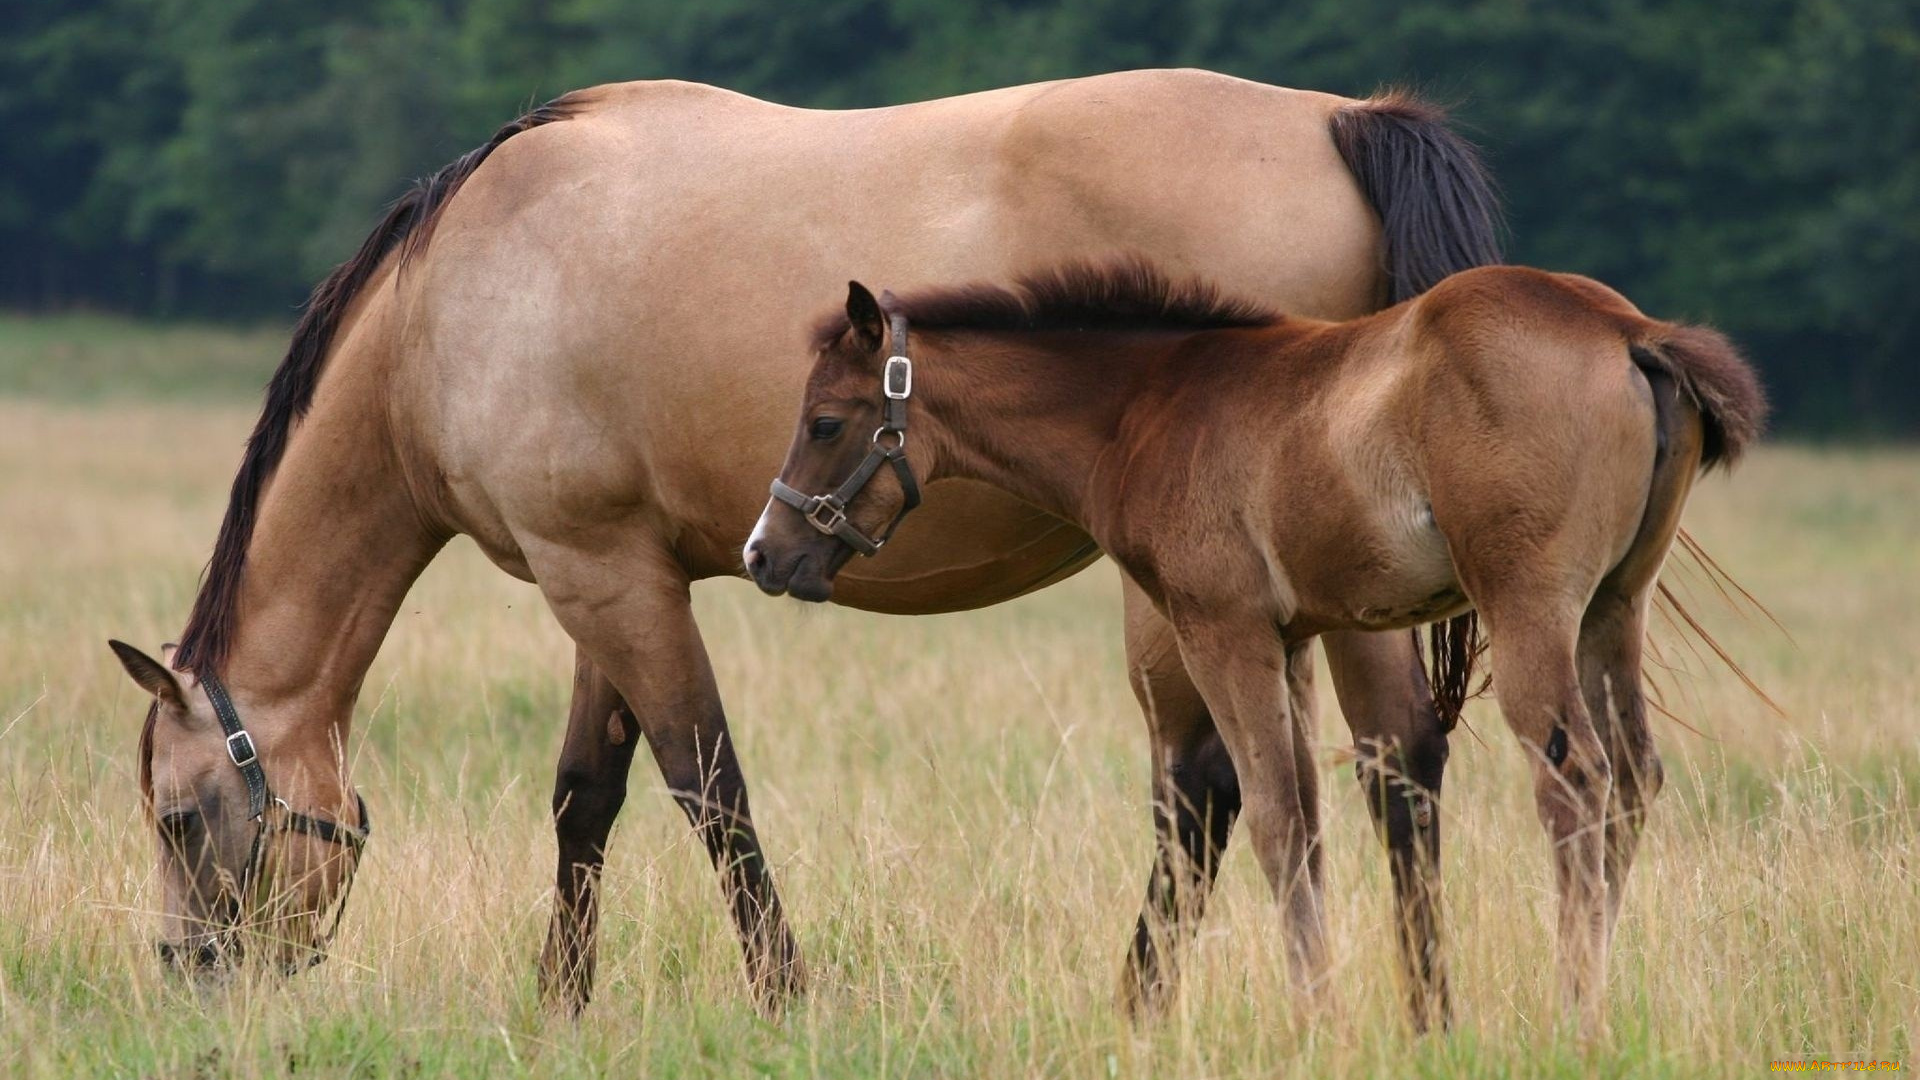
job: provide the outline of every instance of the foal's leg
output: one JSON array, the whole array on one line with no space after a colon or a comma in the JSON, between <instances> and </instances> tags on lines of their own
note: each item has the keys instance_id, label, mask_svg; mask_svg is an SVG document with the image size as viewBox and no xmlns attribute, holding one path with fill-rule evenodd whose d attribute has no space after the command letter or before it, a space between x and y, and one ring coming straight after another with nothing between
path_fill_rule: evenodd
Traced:
<instances>
[{"instance_id":1,"label":"foal's leg","mask_svg":"<svg viewBox=\"0 0 1920 1080\"><path fill-rule=\"evenodd\" d=\"M1581 629L1578 659L1583 690L1614 771L1605 832L1606 927L1609 938L1616 925L1627 879L1646 821L1648 807L1663 785L1664 773L1649 729L1641 678L1641 653L1648 596L1628 597L1604 590L1590 605Z\"/></svg>"},{"instance_id":2,"label":"foal's leg","mask_svg":"<svg viewBox=\"0 0 1920 1080\"><path fill-rule=\"evenodd\" d=\"M1285 683L1287 668L1310 644L1285 647L1271 621L1257 616L1236 618L1207 614L1191 617L1176 613L1175 623L1183 659L1212 714L1240 781L1243 816L1257 857L1286 918L1291 972L1299 986L1317 996L1324 978L1326 958L1318 819L1317 774L1311 763L1310 734L1298 724Z\"/></svg>"},{"instance_id":3,"label":"foal's leg","mask_svg":"<svg viewBox=\"0 0 1920 1080\"><path fill-rule=\"evenodd\" d=\"M621 694L649 745L666 785L704 843L717 870L742 944L750 986L762 1007L772 1010L803 987L804 973L751 818L746 787L708 659L693 617L685 572L657 548L617 534L603 547L556 549L522 543L546 598L564 627Z\"/></svg>"},{"instance_id":4,"label":"foal's leg","mask_svg":"<svg viewBox=\"0 0 1920 1080\"><path fill-rule=\"evenodd\" d=\"M1568 594L1561 583L1531 582L1515 573L1491 596L1478 605L1490 633L1494 683L1504 718L1528 753L1533 771L1537 813L1552 842L1559 907L1557 937L1561 1002L1578 1009L1581 1029L1591 1035L1602 1030L1608 942L1606 912L1608 888L1604 856L1606 815L1612 787L1612 769L1581 690L1574 659L1580 615L1554 599Z\"/></svg>"},{"instance_id":5,"label":"foal's leg","mask_svg":"<svg viewBox=\"0 0 1920 1080\"><path fill-rule=\"evenodd\" d=\"M1625 885L1644 828L1648 807L1663 785L1664 773L1648 726L1642 674L1642 653L1647 618L1658 578L1677 531L1686 496L1696 475L1702 436L1699 421L1681 408L1671 380L1657 379L1651 389L1661 405L1656 408L1662 428L1643 518L1625 557L1605 578L1587 607L1581 628L1578 659L1582 689L1615 771L1606 831L1607 929L1610 936L1617 922Z\"/></svg>"},{"instance_id":6,"label":"foal's leg","mask_svg":"<svg viewBox=\"0 0 1920 1080\"><path fill-rule=\"evenodd\" d=\"M639 737L637 720L609 681L599 674L583 651L577 650L572 702L567 732L556 772L553 805L558 852L555 906L539 967L540 996L546 1004L577 1013L591 998L597 945L598 889L609 831L626 797L628 775Z\"/></svg>"},{"instance_id":7,"label":"foal's leg","mask_svg":"<svg viewBox=\"0 0 1920 1080\"><path fill-rule=\"evenodd\" d=\"M1417 1032L1451 1023L1450 998L1439 911L1441 834L1437 802L1449 751L1448 734L1434 706L1427 677L1412 634L1347 632L1322 636L1336 695L1351 729L1358 754L1356 773L1378 832L1387 847L1395 896L1396 928L1411 1018Z\"/></svg>"},{"instance_id":8,"label":"foal's leg","mask_svg":"<svg viewBox=\"0 0 1920 1080\"><path fill-rule=\"evenodd\" d=\"M1132 685L1147 722L1151 747L1152 811L1157 850L1121 987L1122 1007L1135 1016L1161 1009L1177 984L1180 955L1201 917L1240 806L1240 791L1233 765L1206 706L1183 666L1172 629L1130 581L1125 588L1127 652Z\"/></svg>"}]
</instances>

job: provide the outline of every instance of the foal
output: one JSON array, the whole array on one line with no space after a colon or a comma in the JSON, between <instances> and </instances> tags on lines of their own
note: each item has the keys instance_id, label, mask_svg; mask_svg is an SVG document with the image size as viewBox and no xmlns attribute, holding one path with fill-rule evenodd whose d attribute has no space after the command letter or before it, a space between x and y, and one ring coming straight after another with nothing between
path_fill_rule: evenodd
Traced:
<instances>
[{"instance_id":1,"label":"foal","mask_svg":"<svg viewBox=\"0 0 1920 1080\"><path fill-rule=\"evenodd\" d=\"M1076 265L1022 279L1012 290L979 285L879 300L854 282L844 314L823 324L798 430L774 494L758 526L746 560L765 591L823 600L846 557L909 507L917 481L966 477L999 487L1085 529L1168 617L1235 771L1255 854L1285 913L1292 971L1303 988L1321 982L1325 956L1313 738L1289 689L1290 663L1321 632L1409 627L1476 609L1485 626L1502 713L1531 759L1538 813L1552 842L1559 906L1557 946L1561 992L1588 1031L1600 1028L1609 939L1649 802L1662 784L1641 690L1641 648L1649 601L1696 472L1735 460L1760 429L1766 406L1752 370L1717 332L1649 319L1613 291L1588 279L1508 266L1471 270L1380 314L1338 324L1283 317L1125 260L1106 266ZM913 469L901 461L910 416Z\"/></svg>"}]
</instances>

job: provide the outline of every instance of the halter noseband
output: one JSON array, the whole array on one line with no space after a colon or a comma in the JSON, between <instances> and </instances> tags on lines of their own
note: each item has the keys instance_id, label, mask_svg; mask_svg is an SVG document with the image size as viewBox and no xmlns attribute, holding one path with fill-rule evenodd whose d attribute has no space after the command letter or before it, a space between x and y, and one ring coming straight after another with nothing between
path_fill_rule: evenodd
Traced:
<instances>
[{"instance_id":1,"label":"halter noseband","mask_svg":"<svg viewBox=\"0 0 1920 1080\"><path fill-rule=\"evenodd\" d=\"M293 810L285 800L273 796L253 738L244 726L221 679L209 671L200 680L225 737L226 755L243 776L249 795L249 819L258 826L238 881L237 897L243 904L253 889L267 850L266 839L272 832L297 832L353 850L354 869L348 872L327 932L316 940L306 967L322 961L343 916L359 859L371 830L366 804L356 790L355 795L361 826L357 827ZM169 942L158 943L162 959L172 959L181 949ZM205 961L215 953L211 943L198 951L198 958ZM270 805L279 807L278 822L270 822L266 814ZM229 933L238 926L227 926L224 930Z\"/></svg>"},{"instance_id":2,"label":"halter noseband","mask_svg":"<svg viewBox=\"0 0 1920 1080\"><path fill-rule=\"evenodd\" d=\"M808 496L777 478L771 484L771 497L799 511L818 532L836 537L862 555L872 556L882 548L906 515L921 503L920 489L905 455L908 401L912 391L912 363L907 353L907 320L897 312L891 316L895 351L887 360L882 374L883 423L873 434L868 453L852 473L834 492ZM892 468L904 492L904 504L882 532L871 537L860 531L847 517L847 510L883 465ZM884 440L889 434L895 437L890 446Z\"/></svg>"}]
</instances>

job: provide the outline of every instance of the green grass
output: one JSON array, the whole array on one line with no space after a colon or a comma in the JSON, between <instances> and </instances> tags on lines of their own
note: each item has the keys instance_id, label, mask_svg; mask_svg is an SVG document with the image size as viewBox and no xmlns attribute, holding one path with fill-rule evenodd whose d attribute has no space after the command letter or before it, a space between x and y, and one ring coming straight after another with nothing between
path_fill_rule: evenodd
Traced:
<instances>
[{"instance_id":1,"label":"green grass","mask_svg":"<svg viewBox=\"0 0 1920 1080\"><path fill-rule=\"evenodd\" d=\"M32 399L0 396L0 1077L1041 1076L1750 1076L1785 1056L1911 1058L1920 998L1920 453L1767 448L1737 475L1702 483L1687 525L1793 632L1727 609L1685 564L1668 576L1786 712L1777 716L1669 631L1659 635L1667 703L1702 733L1658 724L1671 787L1657 805L1613 954L1610 1038L1588 1047L1569 1037L1550 1008L1552 880L1522 761L1490 702L1472 706L1446 781L1447 895L1459 1027L1447 1038L1415 1039L1405 1031L1392 968L1387 872L1339 748L1346 738L1323 679L1322 774L1337 1001L1326 1014L1303 1015L1285 979L1279 923L1251 857L1235 847L1173 1013L1145 1030L1127 1026L1110 1001L1148 862L1145 737L1121 672L1116 585L1106 567L988 612L902 620L767 600L735 581L700 585L695 596L768 843L815 989L778 1023L754 1014L711 870L643 755L612 848L598 998L577 1023L540 1012L531 969L545 929L552 855L547 791L564 721L572 652L537 597L458 543L422 577L367 681L354 726L355 771L378 827L331 962L283 985L255 984L197 997L161 977L152 954L152 841L134 789L134 748L143 701L103 648L109 634L152 647L178 633L213 535L251 409L198 393L84 391L58 374ZM73 350L105 349L93 379L118 386L113 340L234 358L235 377L262 337L80 321ZM0 356L58 355L63 322L0 321ZM138 377L164 382L167 360L155 351Z\"/></svg>"},{"instance_id":2,"label":"green grass","mask_svg":"<svg viewBox=\"0 0 1920 1080\"><path fill-rule=\"evenodd\" d=\"M74 402L130 401L240 401L257 397L286 347L289 327L268 327L246 330L210 325L153 323L94 313L46 316L0 313L0 395Z\"/></svg>"}]
</instances>

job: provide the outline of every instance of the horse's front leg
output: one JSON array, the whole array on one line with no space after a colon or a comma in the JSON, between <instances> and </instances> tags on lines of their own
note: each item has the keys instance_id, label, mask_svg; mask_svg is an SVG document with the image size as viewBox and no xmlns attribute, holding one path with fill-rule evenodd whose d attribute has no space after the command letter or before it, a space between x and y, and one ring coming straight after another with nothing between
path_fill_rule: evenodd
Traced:
<instances>
[{"instance_id":1,"label":"horse's front leg","mask_svg":"<svg viewBox=\"0 0 1920 1080\"><path fill-rule=\"evenodd\" d=\"M1120 989L1121 1007L1138 1018L1163 1008L1176 986L1181 957L1202 916L1241 803L1235 770L1205 703L1184 666L1171 625L1130 580L1125 585L1126 641L1130 680L1148 726L1152 775L1151 810L1156 837L1155 856Z\"/></svg>"},{"instance_id":2,"label":"horse's front leg","mask_svg":"<svg viewBox=\"0 0 1920 1080\"><path fill-rule=\"evenodd\" d=\"M704 844L717 872L743 949L749 984L762 1008L773 1014L804 987L804 971L752 819L745 779L693 613L685 571L643 531L620 523L571 534L565 547L528 538L521 544L556 617L626 702L668 788Z\"/></svg>"},{"instance_id":3,"label":"horse's front leg","mask_svg":"<svg viewBox=\"0 0 1920 1080\"><path fill-rule=\"evenodd\" d=\"M1252 613L1240 617L1174 611L1173 617L1182 657L1212 716L1239 778L1241 813L1256 856L1286 919L1291 971L1297 986L1315 998L1325 989L1326 951L1316 769L1312 768L1311 734L1292 705L1287 680L1290 661L1301 658L1311 643L1284 644L1273 621Z\"/></svg>"},{"instance_id":4,"label":"horse's front leg","mask_svg":"<svg viewBox=\"0 0 1920 1080\"><path fill-rule=\"evenodd\" d=\"M547 1006L578 1013L591 998L597 949L598 891L608 835L626 797L628 775L639 737L637 720L611 684L578 649L569 722L556 772L553 807L558 859L554 910L539 967L540 997Z\"/></svg>"}]
</instances>

